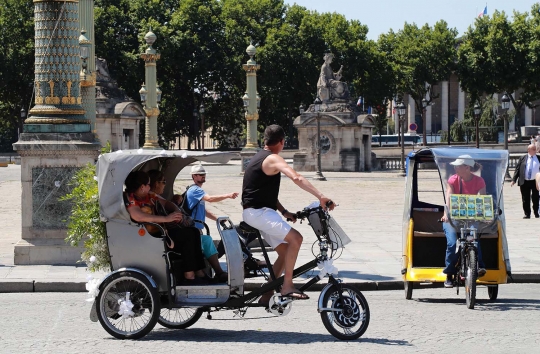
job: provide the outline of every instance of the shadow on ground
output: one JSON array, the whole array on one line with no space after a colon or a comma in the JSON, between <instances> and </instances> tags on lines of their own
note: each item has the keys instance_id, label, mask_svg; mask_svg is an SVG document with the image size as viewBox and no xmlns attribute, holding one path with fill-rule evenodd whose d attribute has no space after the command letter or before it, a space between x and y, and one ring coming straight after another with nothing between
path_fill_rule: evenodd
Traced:
<instances>
[{"instance_id":1,"label":"shadow on ground","mask_svg":"<svg viewBox=\"0 0 540 354\"><path fill-rule=\"evenodd\" d=\"M159 341L167 340L208 343L213 343L217 342L230 343L238 342L243 343L265 343L272 344L276 343L283 344L293 343L295 344L319 342L333 342L338 339L329 334L300 333L296 332L248 330L238 331L214 329L191 328L184 331L164 329L156 329L140 340L148 341L161 340ZM357 341L383 345L402 346L408 346L412 345L408 341L400 340L394 340L386 338L364 338L360 337Z\"/></svg>"}]
</instances>

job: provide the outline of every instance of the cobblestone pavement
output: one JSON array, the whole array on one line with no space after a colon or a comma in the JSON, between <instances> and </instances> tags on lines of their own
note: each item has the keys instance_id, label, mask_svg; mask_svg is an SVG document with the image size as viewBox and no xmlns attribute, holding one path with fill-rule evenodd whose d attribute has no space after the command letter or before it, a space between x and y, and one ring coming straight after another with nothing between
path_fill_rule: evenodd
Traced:
<instances>
[{"instance_id":1,"label":"cobblestone pavement","mask_svg":"<svg viewBox=\"0 0 540 354\"><path fill-rule=\"evenodd\" d=\"M515 284L501 286L497 302L479 301L474 311L466 309L463 292L457 296L454 290L440 288L416 290L412 301L405 300L403 292L393 291L364 292L371 310L371 322L364 336L355 341L347 342L337 340L326 331L316 310L317 293L309 293L313 297L307 301L296 301L289 315L281 318L273 317L259 308L248 311L245 319L234 319L231 312L215 313L212 321L203 317L189 330L169 330L158 325L140 341L115 340L100 325L89 320L90 303L85 301L85 293L36 293L0 294L2 306L2 319L0 333L0 353L79 353L196 353L315 353L457 353L540 353L538 330L540 326L540 284ZM487 288L478 288L479 299L487 299Z\"/></svg>"}]
</instances>

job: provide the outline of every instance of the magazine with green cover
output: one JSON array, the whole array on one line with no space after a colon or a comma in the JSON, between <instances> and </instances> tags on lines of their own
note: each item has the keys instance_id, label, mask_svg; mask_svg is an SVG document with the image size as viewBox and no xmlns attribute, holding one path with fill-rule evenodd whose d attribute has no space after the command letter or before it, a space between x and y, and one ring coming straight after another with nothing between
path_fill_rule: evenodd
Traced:
<instances>
[{"instance_id":1,"label":"magazine with green cover","mask_svg":"<svg viewBox=\"0 0 540 354\"><path fill-rule=\"evenodd\" d=\"M478 195L456 194L452 194L450 197L450 204L451 218L456 219L493 220L494 215L493 212L493 199L491 195Z\"/></svg>"}]
</instances>

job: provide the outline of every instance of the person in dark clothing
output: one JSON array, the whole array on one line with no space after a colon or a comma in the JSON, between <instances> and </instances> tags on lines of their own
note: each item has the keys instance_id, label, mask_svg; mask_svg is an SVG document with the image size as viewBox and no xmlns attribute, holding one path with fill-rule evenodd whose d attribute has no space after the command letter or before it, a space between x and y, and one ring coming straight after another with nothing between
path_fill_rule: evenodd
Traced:
<instances>
[{"instance_id":1,"label":"person in dark clothing","mask_svg":"<svg viewBox=\"0 0 540 354\"><path fill-rule=\"evenodd\" d=\"M205 264L201 246L200 233L198 229L188 225L193 223L191 219L178 211L173 212L166 216L154 215L155 207L156 203L167 203L164 199L159 197L154 194L149 194L151 183L150 178L146 172L140 171L134 171L129 174L125 182L126 188L125 192L127 196L126 201L126 208L132 219L137 222L144 223L148 222L165 224L168 234L172 241L170 248L183 256L183 268L185 283L187 285L196 285L206 283L204 271ZM196 279L197 275L201 279Z\"/></svg>"},{"instance_id":2,"label":"person in dark clothing","mask_svg":"<svg viewBox=\"0 0 540 354\"><path fill-rule=\"evenodd\" d=\"M519 159L514 172L511 185L512 186L517 182L521 192L522 198L522 205L524 213L524 219L529 219L531 215L531 201L532 199L533 211L535 218L539 218L539 194L536 185L535 178L536 174L540 172L540 157L537 153L535 144L530 144L527 149L527 153Z\"/></svg>"},{"instance_id":3,"label":"person in dark clothing","mask_svg":"<svg viewBox=\"0 0 540 354\"><path fill-rule=\"evenodd\" d=\"M294 267L303 238L301 234L293 228L279 215L277 211L281 213L283 217L296 221L294 214L285 209L278 199L281 177L281 173L288 177L300 188L317 197L324 209L328 202L330 210L334 209L335 204L314 187L311 183L289 166L282 157L278 155L284 148L285 134L281 126L271 125L266 128L264 135L265 147L252 157L244 173L242 192L243 220L251 226L258 229L271 247L278 253L278 257L273 266L274 273L278 278L284 271L284 280L280 295L290 297L294 299L309 299L307 295L295 288L292 280ZM273 291L263 295L258 303L267 304L272 296Z\"/></svg>"}]
</instances>

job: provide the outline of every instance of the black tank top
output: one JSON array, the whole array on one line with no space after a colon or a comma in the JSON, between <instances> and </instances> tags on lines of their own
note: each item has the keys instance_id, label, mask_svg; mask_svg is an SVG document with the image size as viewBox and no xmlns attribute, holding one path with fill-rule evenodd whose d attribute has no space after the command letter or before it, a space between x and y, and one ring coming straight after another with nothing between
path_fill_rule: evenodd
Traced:
<instances>
[{"instance_id":1,"label":"black tank top","mask_svg":"<svg viewBox=\"0 0 540 354\"><path fill-rule=\"evenodd\" d=\"M265 207L276 210L281 178L281 174L277 173L276 175L270 176L266 175L262 169L262 164L265 159L273 153L267 150L261 150L252 157L244 173L242 192L242 199L243 209L252 208L259 209Z\"/></svg>"}]
</instances>

